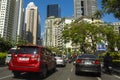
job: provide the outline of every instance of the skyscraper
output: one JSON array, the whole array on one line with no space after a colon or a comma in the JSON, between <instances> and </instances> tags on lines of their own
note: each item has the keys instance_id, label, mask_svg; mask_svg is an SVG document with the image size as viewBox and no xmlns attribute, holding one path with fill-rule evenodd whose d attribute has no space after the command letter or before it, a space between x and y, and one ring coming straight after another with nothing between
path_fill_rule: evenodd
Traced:
<instances>
[{"instance_id":1,"label":"skyscraper","mask_svg":"<svg viewBox=\"0 0 120 80\"><path fill-rule=\"evenodd\" d=\"M61 16L60 9L59 5L57 4L50 4L52 5L48 5L47 8L47 17L54 16L57 18Z\"/></svg>"},{"instance_id":2,"label":"skyscraper","mask_svg":"<svg viewBox=\"0 0 120 80\"><path fill-rule=\"evenodd\" d=\"M84 16L91 17L97 9L97 0L74 0L74 18L76 18L76 19L81 17Z\"/></svg>"},{"instance_id":3,"label":"skyscraper","mask_svg":"<svg viewBox=\"0 0 120 80\"><path fill-rule=\"evenodd\" d=\"M10 38L12 36L11 31L12 31L12 26L11 25L13 24L13 15L10 15L11 14L10 9L12 9L11 11L13 11L14 14L14 4L15 4L15 1L14 0L12 6L10 6L11 5L11 0L8 1L8 0L2 0L0 1L0 37L4 37L5 39L9 37ZM8 26L8 24L10 25ZM11 20L9 21L9 20ZM11 17L10 17L11 16ZM10 23L11 23L11 24ZM10 26L11 26L11 27Z\"/></svg>"},{"instance_id":4,"label":"skyscraper","mask_svg":"<svg viewBox=\"0 0 120 80\"><path fill-rule=\"evenodd\" d=\"M33 2L31 2L27 5L26 12L26 22L25 20L26 24L26 38L28 42L34 44L38 44L38 39L40 39L40 31L39 20L38 7L36 6L35 5Z\"/></svg>"},{"instance_id":5,"label":"skyscraper","mask_svg":"<svg viewBox=\"0 0 120 80\"><path fill-rule=\"evenodd\" d=\"M0 0L0 37L4 37L5 39L9 39L7 38L12 39L16 44L17 40L17 35L19 31L18 28L22 27L23 23L21 23L22 21L23 16L20 15L23 15L23 11L22 13L23 7L23 0Z\"/></svg>"},{"instance_id":6,"label":"skyscraper","mask_svg":"<svg viewBox=\"0 0 120 80\"><path fill-rule=\"evenodd\" d=\"M24 0L16 0L15 11L14 15L15 13L14 17L14 22L12 35L12 39L15 41L20 41L17 39L21 39L24 37L22 35L23 31L22 33L22 29L24 26L24 11L23 6Z\"/></svg>"}]
</instances>

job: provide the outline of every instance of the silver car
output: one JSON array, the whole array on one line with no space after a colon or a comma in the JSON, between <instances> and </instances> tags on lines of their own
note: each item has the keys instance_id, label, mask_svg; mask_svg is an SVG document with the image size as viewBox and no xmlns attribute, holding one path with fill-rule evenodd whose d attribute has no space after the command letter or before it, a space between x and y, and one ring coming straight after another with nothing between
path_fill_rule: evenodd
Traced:
<instances>
[{"instance_id":1,"label":"silver car","mask_svg":"<svg viewBox=\"0 0 120 80\"><path fill-rule=\"evenodd\" d=\"M76 60L75 69L75 74L77 75L82 72L87 72L88 73L89 72L96 73L100 78L101 74L101 63L97 56L93 54L81 54L83 55L79 55Z\"/></svg>"},{"instance_id":2,"label":"silver car","mask_svg":"<svg viewBox=\"0 0 120 80\"><path fill-rule=\"evenodd\" d=\"M13 53L15 53L16 48L10 48L12 49L8 50L8 54L7 52L5 63L8 64L11 59L12 52Z\"/></svg>"},{"instance_id":3,"label":"silver car","mask_svg":"<svg viewBox=\"0 0 120 80\"><path fill-rule=\"evenodd\" d=\"M56 61L56 65L59 66L66 66L66 61L64 57L65 56L58 54L60 55L56 55L55 57Z\"/></svg>"}]
</instances>

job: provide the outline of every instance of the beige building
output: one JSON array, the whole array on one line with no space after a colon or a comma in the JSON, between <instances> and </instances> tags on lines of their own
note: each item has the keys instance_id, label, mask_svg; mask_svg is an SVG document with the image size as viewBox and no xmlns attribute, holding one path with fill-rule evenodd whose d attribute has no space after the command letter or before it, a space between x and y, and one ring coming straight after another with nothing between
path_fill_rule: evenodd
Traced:
<instances>
[{"instance_id":1,"label":"beige building","mask_svg":"<svg viewBox=\"0 0 120 80\"><path fill-rule=\"evenodd\" d=\"M118 32L120 35L120 22L114 22L110 24L114 26L114 30Z\"/></svg>"},{"instance_id":2,"label":"beige building","mask_svg":"<svg viewBox=\"0 0 120 80\"><path fill-rule=\"evenodd\" d=\"M61 50L64 48L72 48L71 42L64 44L64 40L62 38L62 32L65 26L65 25L69 24L74 21L73 18L56 18L53 16L49 17L48 17L45 22L46 27L45 30L45 38L44 42L45 40L44 44L45 46L52 47L56 47Z\"/></svg>"},{"instance_id":3,"label":"beige building","mask_svg":"<svg viewBox=\"0 0 120 80\"><path fill-rule=\"evenodd\" d=\"M45 40L44 44L45 46L58 47L58 33L59 35L58 26L59 28L58 24L61 20L61 18L56 18L53 16L51 16L47 18L45 22Z\"/></svg>"},{"instance_id":4,"label":"beige building","mask_svg":"<svg viewBox=\"0 0 120 80\"><path fill-rule=\"evenodd\" d=\"M40 36L39 37L40 33L39 22L38 7L36 6L35 5L33 2L31 2L27 5L26 12L26 17L25 15L26 19L25 21L26 29L26 38L28 42L34 44L38 44L38 40Z\"/></svg>"}]
</instances>

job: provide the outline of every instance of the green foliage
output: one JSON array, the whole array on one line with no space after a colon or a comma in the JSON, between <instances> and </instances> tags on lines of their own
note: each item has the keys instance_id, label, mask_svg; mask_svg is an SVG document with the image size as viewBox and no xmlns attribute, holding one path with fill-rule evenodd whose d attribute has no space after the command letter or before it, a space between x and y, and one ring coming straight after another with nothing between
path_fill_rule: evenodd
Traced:
<instances>
[{"instance_id":1,"label":"green foliage","mask_svg":"<svg viewBox=\"0 0 120 80\"><path fill-rule=\"evenodd\" d=\"M9 39L7 40L3 39L5 38L0 38L0 51L3 52L7 51L13 46L10 40Z\"/></svg>"},{"instance_id":2,"label":"green foliage","mask_svg":"<svg viewBox=\"0 0 120 80\"><path fill-rule=\"evenodd\" d=\"M6 64L5 63L6 53L0 52L0 65Z\"/></svg>"},{"instance_id":3,"label":"green foliage","mask_svg":"<svg viewBox=\"0 0 120 80\"><path fill-rule=\"evenodd\" d=\"M28 43L28 41L27 40L23 40L21 36L17 36L17 44L15 45L23 45Z\"/></svg>"},{"instance_id":4,"label":"green foliage","mask_svg":"<svg viewBox=\"0 0 120 80\"><path fill-rule=\"evenodd\" d=\"M95 11L95 12L93 16L93 18L97 19L101 19L103 16L103 11L102 10L99 10Z\"/></svg>"},{"instance_id":5,"label":"green foliage","mask_svg":"<svg viewBox=\"0 0 120 80\"><path fill-rule=\"evenodd\" d=\"M108 43L108 47L110 51L115 50L113 49L116 45L114 44L116 43L118 38L118 34L115 32L114 31L113 27L110 25L103 25L97 24L99 25L94 24L90 24L86 22L74 21L76 22L74 22L69 25L65 26L65 27L62 33L62 36L65 42L65 43L71 41L72 41L72 44L76 45L80 45L80 49L82 49L84 51L89 47L93 50L95 51L96 49L96 44L100 42L102 41L100 40L107 41ZM90 39L91 41L91 42L89 41ZM92 47L91 45L92 43Z\"/></svg>"},{"instance_id":6,"label":"green foliage","mask_svg":"<svg viewBox=\"0 0 120 80\"><path fill-rule=\"evenodd\" d=\"M113 13L113 14L116 18L120 19L120 6L119 8L120 4L119 0L102 0L102 7L104 12L110 14L108 13Z\"/></svg>"},{"instance_id":7,"label":"green foliage","mask_svg":"<svg viewBox=\"0 0 120 80\"><path fill-rule=\"evenodd\" d=\"M4 52L5 53L1 52L0 53L0 59L2 59L6 58L6 53Z\"/></svg>"},{"instance_id":8,"label":"green foliage","mask_svg":"<svg viewBox=\"0 0 120 80\"><path fill-rule=\"evenodd\" d=\"M113 66L118 67L120 67L120 60L113 60Z\"/></svg>"}]
</instances>

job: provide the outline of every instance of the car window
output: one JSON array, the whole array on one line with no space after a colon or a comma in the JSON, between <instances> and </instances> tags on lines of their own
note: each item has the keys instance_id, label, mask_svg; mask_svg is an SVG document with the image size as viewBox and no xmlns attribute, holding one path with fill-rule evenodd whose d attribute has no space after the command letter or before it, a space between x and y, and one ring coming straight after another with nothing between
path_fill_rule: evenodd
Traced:
<instances>
[{"instance_id":1,"label":"car window","mask_svg":"<svg viewBox=\"0 0 120 80\"><path fill-rule=\"evenodd\" d=\"M38 48L36 47L18 47L16 51L16 54L20 54L18 53L23 54L38 54Z\"/></svg>"},{"instance_id":2,"label":"car window","mask_svg":"<svg viewBox=\"0 0 120 80\"><path fill-rule=\"evenodd\" d=\"M96 58L96 56L94 55L88 54L84 54L80 56L77 57L80 58Z\"/></svg>"},{"instance_id":3,"label":"car window","mask_svg":"<svg viewBox=\"0 0 120 80\"><path fill-rule=\"evenodd\" d=\"M16 49L10 49L8 52L8 54L10 54L15 53Z\"/></svg>"},{"instance_id":4,"label":"car window","mask_svg":"<svg viewBox=\"0 0 120 80\"><path fill-rule=\"evenodd\" d=\"M57 55L54 57L62 57L62 55Z\"/></svg>"}]
</instances>

